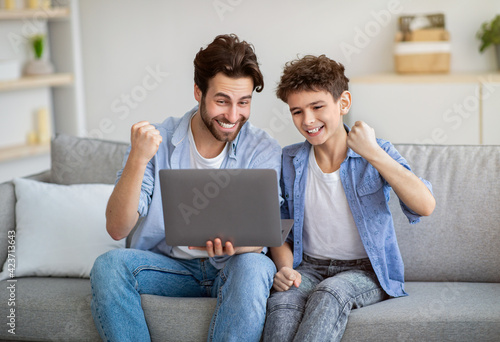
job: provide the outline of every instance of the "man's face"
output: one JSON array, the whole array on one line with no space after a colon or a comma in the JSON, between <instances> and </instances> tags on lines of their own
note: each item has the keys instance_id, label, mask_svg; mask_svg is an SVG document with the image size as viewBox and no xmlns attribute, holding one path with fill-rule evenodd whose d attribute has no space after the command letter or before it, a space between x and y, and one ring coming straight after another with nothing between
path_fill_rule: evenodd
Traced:
<instances>
[{"instance_id":1,"label":"man's face","mask_svg":"<svg viewBox=\"0 0 500 342\"><path fill-rule=\"evenodd\" d=\"M231 78L219 72L215 77L209 80L207 93L202 95L200 90L195 92L196 100L200 103L199 110L200 115L204 123L213 136L218 140L223 142L234 141L242 126L248 119L250 115L250 108L253 89L253 80L249 77L235 78Z\"/></svg>"}]
</instances>

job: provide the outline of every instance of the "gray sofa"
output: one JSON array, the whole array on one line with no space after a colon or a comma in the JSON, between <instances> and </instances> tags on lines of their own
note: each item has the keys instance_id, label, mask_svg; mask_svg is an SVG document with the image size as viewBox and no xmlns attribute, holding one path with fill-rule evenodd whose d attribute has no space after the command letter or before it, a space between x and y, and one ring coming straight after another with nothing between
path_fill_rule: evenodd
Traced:
<instances>
[{"instance_id":1,"label":"gray sofa","mask_svg":"<svg viewBox=\"0 0 500 342\"><path fill-rule=\"evenodd\" d=\"M385 301L368 307L352 311L343 341L500 341L500 146L457 146L395 145L408 160L416 173L432 182L437 203L436 211L417 225L409 225L393 196L390 204L394 217L398 240L405 263L406 290L410 296ZM47 341L99 341L90 312L90 285L88 279L68 278L17 278L16 303L16 335L8 334L8 282L0 282L0 340ZM126 144L59 135L52 143L52 170L29 178L62 184L87 183L113 183L116 171L120 168ZM197 298L167 298L143 294L143 306L153 341L205 341L215 299ZM7 231L15 229L15 208L16 200L13 184L8 182L0 185L0 266L5 262L7 251Z\"/></svg>"}]
</instances>

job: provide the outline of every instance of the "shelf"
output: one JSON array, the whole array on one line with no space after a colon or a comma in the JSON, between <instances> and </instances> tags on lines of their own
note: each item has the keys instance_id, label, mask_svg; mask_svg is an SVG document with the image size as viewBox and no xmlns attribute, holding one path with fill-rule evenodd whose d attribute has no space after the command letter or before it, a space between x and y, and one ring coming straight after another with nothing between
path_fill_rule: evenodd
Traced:
<instances>
[{"instance_id":1,"label":"shelf","mask_svg":"<svg viewBox=\"0 0 500 342\"><path fill-rule=\"evenodd\" d=\"M42 144L40 145L20 145L9 147L4 147L0 148L0 162L22 158L27 157L48 154L50 151L50 144Z\"/></svg>"},{"instance_id":2,"label":"shelf","mask_svg":"<svg viewBox=\"0 0 500 342\"><path fill-rule=\"evenodd\" d=\"M42 87L50 86L52 87L70 85L73 83L73 75L69 73L57 73L55 74L44 75L38 76L26 76L16 80L6 81L0 81L0 91L7 91L24 89Z\"/></svg>"},{"instance_id":3,"label":"shelf","mask_svg":"<svg viewBox=\"0 0 500 342\"><path fill-rule=\"evenodd\" d=\"M0 20L9 20L30 19L30 18L38 20L45 19L50 19L65 18L69 17L70 12L68 7L55 7L47 9L20 9L6 10L4 9L0 10Z\"/></svg>"},{"instance_id":4,"label":"shelf","mask_svg":"<svg viewBox=\"0 0 500 342\"><path fill-rule=\"evenodd\" d=\"M490 73L486 72L484 73L456 73L442 74L396 74L394 73L378 74L354 77L350 78L351 83L364 84L387 83L387 84L402 83L473 83L496 82L500 82L500 72L492 72Z\"/></svg>"}]
</instances>

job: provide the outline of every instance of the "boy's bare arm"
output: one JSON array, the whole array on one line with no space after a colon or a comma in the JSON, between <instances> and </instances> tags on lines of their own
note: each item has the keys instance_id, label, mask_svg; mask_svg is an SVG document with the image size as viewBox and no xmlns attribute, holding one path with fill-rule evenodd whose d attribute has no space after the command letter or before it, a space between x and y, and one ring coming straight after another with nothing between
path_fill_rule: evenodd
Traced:
<instances>
[{"instance_id":1,"label":"boy's bare arm","mask_svg":"<svg viewBox=\"0 0 500 342\"><path fill-rule=\"evenodd\" d=\"M120 179L116 185L111 195L107 205L106 214L106 228L109 234L113 239L118 240L126 237L134 227L138 219L139 215L137 211L139 203L142 181L148 162L156 153L161 142L162 138L158 130L147 122L143 121L132 126L131 133L131 148L130 153Z\"/></svg>"},{"instance_id":2,"label":"boy's bare arm","mask_svg":"<svg viewBox=\"0 0 500 342\"><path fill-rule=\"evenodd\" d=\"M431 214L435 207L435 200L432 194L422 181L410 171L401 165L386 153L376 142L374 130L364 122L356 121L348 135L347 143L350 148L368 161L371 165L377 169L382 176L391 186L397 195L411 210L420 215L427 216Z\"/></svg>"},{"instance_id":3,"label":"boy's bare arm","mask_svg":"<svg viewBox=\"0 0 500 342\"><path fill-rule=\"evenodd\" d=\"M281 247L270 247L271 258L272 258L275 264L278 271L274 278L273 286L275 290L280 291L284 291L288 290L292 286L300 287L299 286L301 282L301 274L293 269L293 256L292 249L289 243L285 242Z\"/></svg>"}]
</instances>

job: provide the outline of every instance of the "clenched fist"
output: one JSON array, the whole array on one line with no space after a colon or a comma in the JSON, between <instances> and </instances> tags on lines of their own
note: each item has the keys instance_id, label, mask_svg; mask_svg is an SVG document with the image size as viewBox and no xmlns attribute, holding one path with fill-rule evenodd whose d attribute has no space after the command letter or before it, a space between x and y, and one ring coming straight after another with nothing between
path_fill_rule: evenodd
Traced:
<instances>
[{"instance_id":1,"label":"clenched fist","mask_svg":"<svg viewBox=\"0 0 500 342\"><path fill-rule=\"evenodd\" d=\"M159 131L152 125L146 121L142 121L133 125L131 129L131 149L130 156L131 156L141 163L147 164L156 153L158 150L159 146L162 141L162 137Z\"/></svg>"},{"instance_id":2,"label":"clenched fist","mask_svg":"<svg viewBox=\"0 0 500 342\"><path fill-rule=\"evenodd\" d=\"M347 139L347 146L364 158L366 159L370 156L379 151L380 147L377 142L374 129L362 121L356 121L351 130L348 134Z\"/></svg>"},{"instance_id":3,"label":"clenched fist","mask_svg":"<svg viewBox=\"0 0 500 342\"><path fill-rule=\"evenodd\" d=\"M274 279L273 286L276 291L286 291L292 287L292 286L299 287L301 282L301 274L292 268L284 266L275 274Z\"/></svg>"}]
</instances>

